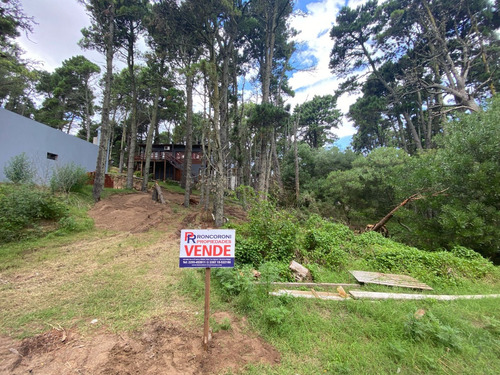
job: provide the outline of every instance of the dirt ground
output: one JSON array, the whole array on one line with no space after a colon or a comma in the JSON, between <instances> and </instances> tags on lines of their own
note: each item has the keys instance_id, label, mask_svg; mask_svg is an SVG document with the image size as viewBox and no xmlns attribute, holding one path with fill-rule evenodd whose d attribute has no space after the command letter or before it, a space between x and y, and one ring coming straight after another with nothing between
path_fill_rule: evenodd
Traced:
<instances>
[{"instance_id":1,"label":"dirt ground","mask_svg":"<svg viewBox=\"0 0 500 375\"><path fill-rule=\"evenodd\" d=\"M275 349L250 330L245 320L226 312L215 312L210 316L218 325L231 328L212 333L208 351L204 351L201 343L203 327L193 323L193 318L186 318L185 314L174 311L148 321L141 329L131 332L113 333L104 326L89 333L83 333L74 328L55 327L37 336L19 340L0 335L0 374L37 374L41 375L92 374L108 375L129 374L217 374L242 370L248 363L263 363L272 365L280 362L280 355ZM177 241L176 234L183 228L211 228L212 222L196 208L186 209L181 206L183 195L164 192L168 205L162 205L152 201L150 194L142 193L123 195L115 195L98 203L90 212L98 228L120 232L137 233L169 227L168 233L172 242ZM232 216L245 216L233 208Z\"/></svg>"}]
</instances>

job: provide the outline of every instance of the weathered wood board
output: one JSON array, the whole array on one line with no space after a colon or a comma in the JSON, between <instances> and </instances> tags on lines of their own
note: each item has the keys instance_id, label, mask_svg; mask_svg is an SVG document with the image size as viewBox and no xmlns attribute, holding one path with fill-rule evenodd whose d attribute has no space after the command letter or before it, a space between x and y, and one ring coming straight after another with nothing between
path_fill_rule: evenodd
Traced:
<instances>
[{"instance_id":1,"label":"weathered wood board","mask_svg":"<svg viewBox=\"0 0 500 375\"><path fill-rule=\"evenodd\" d=\"M356 279L359 283L364 284L374 284L408 288L426 290L433 290L430 286L415 279L411 277L406 275L390 274L386 274L377 272L355 271L349 271Z\"/></svg>"},{"instance_id":2,"label":"weathered wood board","mask_svg":"<svg viewBox=\"0 0 500 375\"><path fill-rule=\"evenodd\" d=\"M348 292L356 299L383 300L389 299L406 300L421 300L425 299L444 300L472 299L495 298L500 298L500 294L478 295L432 295L416 294L394 293L373 292L355 291Z\"/></svg>"},{"instance_id":3,"label":"weathered wood board","mask_svg":"<svg viewBox=\"0 0 500 375\"><path fill-rule=\"evenodd\" d=\"M286 290L279 290L276 292L270 292L269 294L274 296L289 295L294 297L303 298L309 298L327 300L333 300L340 301L345 300L351 298L342 298L339 294L326 292L312 291L308 291Z\"/></svg>"}]
</instances>

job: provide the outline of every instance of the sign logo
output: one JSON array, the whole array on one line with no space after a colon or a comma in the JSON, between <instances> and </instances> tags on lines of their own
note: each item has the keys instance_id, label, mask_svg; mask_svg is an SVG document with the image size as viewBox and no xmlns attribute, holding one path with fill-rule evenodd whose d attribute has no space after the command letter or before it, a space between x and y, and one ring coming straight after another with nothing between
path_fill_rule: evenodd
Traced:
<instances>
[{"instance_id":1,"label":"sign logo","mask_svg":"<svg viewBox=\"0 0 500 375\"><path fill-rule=\"evenodd\" d=\"M184 241L186 241L186 243L191 243L189 242L196 243L196 235L192 232L185 232L185 236Z\"/></svg>"}]
</instances>

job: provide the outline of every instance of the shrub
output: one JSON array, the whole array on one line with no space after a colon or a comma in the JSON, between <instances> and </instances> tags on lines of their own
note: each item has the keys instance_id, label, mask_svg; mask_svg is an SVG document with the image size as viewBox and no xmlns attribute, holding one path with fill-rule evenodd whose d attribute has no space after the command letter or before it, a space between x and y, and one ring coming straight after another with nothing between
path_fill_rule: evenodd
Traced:
<instances>
[{"instance_id":1,"label":"shrub","mask_svg":"<svg viewBox=\"0 0 500 375\"><path fill-rule=\"evenodd\" d=\"M23 229L37 229L38 224L42 219L49 220L56 220L64 216L65 212L65 206L46 191L24 185L19 186L15 188L7 185L0 186L0 241L9 242L31 235Z\"/></svg>"},{"instance_id":2,"label":"shrub","mask_svg":"<svg viewBox=\"0 0 500 375\"><path fill-rule=\"evenodd\" d=\"M84 168L75 164L73 162L54 168L50 183L51 190L54 192L59 191L59 192L68 193L71 191L78 191L82 189L86 185L88 181L88 176Z\"/></svg>"},{"instance_id":3,"label":"shrub","mask_svg":"<svg viewBox=\"0 0 500 375\"><path fill-rule=\"evenodd\" d=\"M453 253L445 251L433 252L425 251L395 243L392 248L382 247L376 247L372 253L367 253L365 256L371 266L378 271L383 272L402 273L409 274L425 281L432 281L439 277L441 282L446 281L453 283L457 283L460 279L465 278L477 279L483 277L494 269L491 262L481 257L468 259L455 256Z\"/></svg>"},{"instance_id":4,"label":"shrub","mask_svg":"<svg viewBox=\"0 0 500 375\"><path fill-rule=\"evenodd\" d=\"M313 215L306 224L307 230L304 241L304 248L307 252L302 255L310 261L314 261L318 264L327 266L331 268L340 269L344 267L348 259L348 254L345 250L345 246L354 239L354 234L347 226L322 219L318 215Z\"/></svg>"},{"instance_id":5,"label":"shrub","mask_svg":"<svg viewBox=\"0 0 500 375\"><path fill-rule=\"evenodd\" d=\"M27 184L32 183L35 176L35 171L30 161L25 153L18 154L20 155L12 157L4 167L4 173L7 178L14 183Z\"/></svg>"},{"instance_id":6,"label":"shrub","mask_svg":"<svg viewBox=\"0 0 500 375\"><path fill-rule=\"evenodd\" d=\"M460 350L463 345L463 340L460 334L460 331L450 326L444 324L430 312L428 312L421 318L417 318L411 313L405 325L405 334L411 339L416 342L428 341L436 345L441 345L448 348Z\"/></svg>"},{"instance_id":7,"label":"shrub","mask_svg":"<svg viewBox=\"0 0 500 375\"><path fill-rule=\"evenodd\" d=\"M237 237L236 246L235 250L237 261L257 267L262 263L266 261L285 262L290 262L294 255L297 248L297 238L298 226L296 220L289 212L285 211L277 210L271 202L265 201L254 202L248 216L249 222L238 227L238 232L242 235Z\"/></svg>"},{"instance_id":8,"label":"shrub","mask_svg":"<svg viewBox=\"0 0 500 375\"><path fill-rule=\"evenodd\" d=\"M213 270L214 278L219 282L219 289L222 293L222 297L226 300L228 300L235 296L239 295L241 293L246 292L254 287L251 270L248 266L241 269L235 268L217 268Z\"/></svg>"}]
</instances>

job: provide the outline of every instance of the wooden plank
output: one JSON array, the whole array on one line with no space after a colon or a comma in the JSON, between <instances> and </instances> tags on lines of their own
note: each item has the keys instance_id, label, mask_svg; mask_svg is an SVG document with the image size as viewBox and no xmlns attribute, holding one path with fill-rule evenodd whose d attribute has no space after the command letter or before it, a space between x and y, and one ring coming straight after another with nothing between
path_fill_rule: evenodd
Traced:
<instances>
[{"instance_id":1,"label":"wooden plank","mask_svg":"<svg viewBox=\"0 0 500 375\"><path fill-rule=\"evenodd\" d=\"M359 283L364 284L374 284L408 288L426 290L433 290L430 286L415 279L411 277L406 275L390 274L386 274L377 272L355 271L349 271L356 279Z\"/></svg>"},{"instance_id":2,"label":"wooden plank","mask_svg":"<svg viewBox=\"0 0 500 375\"><path fill-rule=\"evenodd\" d=\"M342 283L323 283L301 282L271 282L270 285L291 288L305 287L312 288L316 287L327 288L336 288L340 286L347 288L358 288L362 287L358 284ZM258 284L265 284L267 283L261 282L255 282Z\"/></svg>"},{"instance_id":3,"label":"wooden plank","mask_svg":"<svg viewBox=\"0 0 500 375\"><path fill-rule=\"evenodd\" d=\"M343 298L339 295L335 293L321 292L316 291L313 293L310 291L285 290L279 290L276 292L271 292L268 294L275 296L289 295L290 296L300 298L306 298L328 300L333 300L338 301L345 300L351 298Z\"/></svg>"},{"instance_id":4,"label":"wooden plank","mask_svg":"<svg viewBox=\"0 0 500 375\"><path fill-rule=\"evenodd\" d=\"M426 299L443 300L475 299L492 298L500 298L500 294L478 295L434 295L416 294L394 293L371 292L357 291L350 291L349 293L356 299L384 300L390 299L401 300L422 300Z\"/></svg>"}]
</instances>

